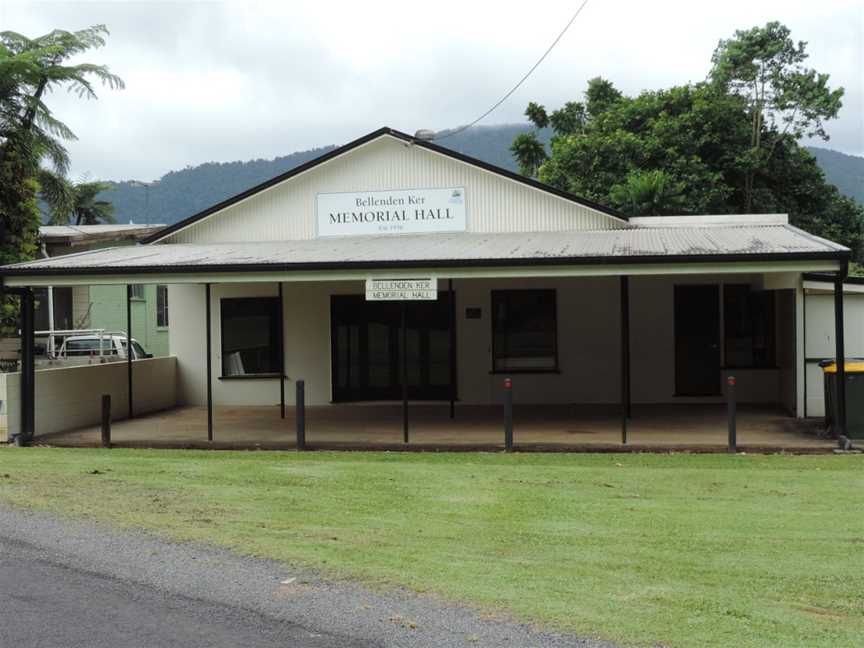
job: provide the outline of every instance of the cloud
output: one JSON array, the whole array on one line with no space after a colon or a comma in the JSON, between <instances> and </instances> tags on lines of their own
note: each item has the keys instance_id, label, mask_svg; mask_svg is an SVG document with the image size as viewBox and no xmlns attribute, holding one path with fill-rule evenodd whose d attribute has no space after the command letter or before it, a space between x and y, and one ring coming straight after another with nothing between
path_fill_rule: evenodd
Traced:
<instances>
[{"instance_id":1,"label":"cloud","mask_svg":"<svg viewBox=\"0 0 864 648\"><path fill-rule=\"evenodd\" d=\"M469 122L484 111L525 73L569 19L578 4L568 0L543 3L542 11L532 5L441 0L435 3L367 2L12 2L0 0L0 27L34 35L56 28L75 29L102 22L112 31L108 46L82 58L110 65L128 84L124 91L102 90L97 102L83 102L62 92L47 98L57 115L71 126L80 139L70 145L74 174L88 173L94 177L153 179L172 169L205 162L270 157L316 146L342 143L384 124L412 132L420 128L446 128ZM704 79L717 41L735 30L777 19L787 23L796 39L807 40L813 66L832 75L832 84L847 87L841 118L829 124L830 146L851 153L864 154L862 55L862 9L856 1L828 0L818 4L782 1L706 3L660 1L652 3L592 0L551 55L524 86L483 123L523 122L523 108L531 99L554 107L580 95L587 79L601 74L627 93Z\"/></svg>"}]
</instances>

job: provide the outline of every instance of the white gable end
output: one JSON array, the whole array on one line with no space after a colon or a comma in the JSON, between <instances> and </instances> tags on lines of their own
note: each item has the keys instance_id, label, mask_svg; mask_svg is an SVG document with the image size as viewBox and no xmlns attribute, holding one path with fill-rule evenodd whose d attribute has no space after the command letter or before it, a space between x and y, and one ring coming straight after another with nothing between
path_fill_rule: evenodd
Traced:
<instances>
[{"instance_id":1,"label":"white gable end","mask_svg":"<svg viewBox=\"0 0 864 648\"><path fill-rule=\"evenodd\" d=\"M182 243L217 243L311 239L316 237L316 207L318 194L421 189L464 188L466 232L533 232L613 229L628 226L624 222L601 211L422 147L411 145L391 135L383 135L371 141L227 207L166 236L159 242Z\"/></svg>"}]
</instances>

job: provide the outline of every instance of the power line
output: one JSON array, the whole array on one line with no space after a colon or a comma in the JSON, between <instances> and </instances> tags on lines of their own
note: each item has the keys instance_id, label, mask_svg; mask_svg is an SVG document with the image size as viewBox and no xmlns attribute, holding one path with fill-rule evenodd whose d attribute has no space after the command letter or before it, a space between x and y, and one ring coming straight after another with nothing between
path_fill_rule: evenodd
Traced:
<instances>
[{"instance_id":1,"label":"power line","mask_svg":"<svg viewBox=\"0 0 864 648\"><path fill-rule=\"evenodd\" d=\"M564 28L559 34L548 48L538 60L518 82L515 86L508 91L503 97L490 108L476 119L470 123L439 137L435 137L435 140L444 139L465 131L478 123L490 114L512 95L531 75L545 59L565 34L587 4L589 0L584 0Z\"/></svg>"}]
</instances>

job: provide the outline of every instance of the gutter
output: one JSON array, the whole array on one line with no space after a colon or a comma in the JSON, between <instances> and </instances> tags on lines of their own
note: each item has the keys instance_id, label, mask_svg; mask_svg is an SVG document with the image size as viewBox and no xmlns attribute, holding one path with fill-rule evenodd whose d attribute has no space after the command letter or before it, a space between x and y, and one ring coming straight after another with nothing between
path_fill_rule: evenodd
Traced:
<instances>
[{"instance_id":1,"label":"gutter","mask_svg":"<svg viewBox=\"0 0 864 648\"><path fill-rule=\"evenodd\" d=\"M836 279L835 275L831 274L817 273L803 273L803 279L806 281L830 283L834 283ZM843 280L844 284L853 285L864 285L864 277L860 276L854 276L846 275Z\"/></svg>"},{"instance_id":2,"label":"gutter","mask_svg":"<svg viewBox=\"0 0 864 648\"><path fill-rule=\"evenodd\" d=\"M402 269L423 268L467 268L553 266L624 265L655 264L762 262L793 261L837 261L841 267L848 267L850 253L847 249L828 252L748 254L716 255L649 255L614 257L561 257L466 259L461 260L433 259L327 262L222 264L122 266L60 267L33 268L8 266L0 269L0 276L19 277L37 277L75 275L178 274L200 274L216 272L235 272L240 273L278 271L282 272L303 271Z\"/></svg>"}]
</instances>

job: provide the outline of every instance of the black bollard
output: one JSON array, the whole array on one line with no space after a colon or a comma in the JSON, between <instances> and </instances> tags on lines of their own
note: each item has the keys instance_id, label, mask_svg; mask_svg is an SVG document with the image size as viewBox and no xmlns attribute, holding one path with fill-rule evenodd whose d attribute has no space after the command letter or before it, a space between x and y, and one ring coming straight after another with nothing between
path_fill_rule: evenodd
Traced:
<instances>
[{"instance_id":1,"label":"black bollard","mask_svg":"<svg viewBox=\"0 0 864 648\"><path fill-rule=\"evenodd\" d=\"M504 398L505 420L505 449L508 453L513 451L513 404L512 379L508 377L504 379Z\"/></svg>"},{"instance_id":2,"label":"black bollard","mask_svg":"<svg viewBox=\"0 0 864 648\"><path fill-rule=\"evenodd\" d=\"M305 435L305 380L297 380L296 385L295 419L296 427L296 442L297 450L306 450Z\"/></svg>"},{"instance_id":3,"label":"black bollard","mask_svg":"<svg viewBox=\"0 0 864 648\"><path fill-rule=\"evenodd\" d=\"M101 447L106 448L111 448L111 394L106 394L101 396Z\"/></svg>"},{"instance_id":4,"label":"black bollard","mask_svg":"<svg viewBox=\"0 0 864 648\"><path fill-rule=\"evenodd\" d=\"M728 376L727 381L728 424L728 453L737 453L737 412L735 396L735 392L736 380L735 376Z\"/></svg>"}]
</instances>

